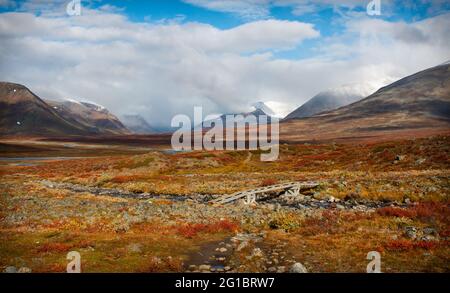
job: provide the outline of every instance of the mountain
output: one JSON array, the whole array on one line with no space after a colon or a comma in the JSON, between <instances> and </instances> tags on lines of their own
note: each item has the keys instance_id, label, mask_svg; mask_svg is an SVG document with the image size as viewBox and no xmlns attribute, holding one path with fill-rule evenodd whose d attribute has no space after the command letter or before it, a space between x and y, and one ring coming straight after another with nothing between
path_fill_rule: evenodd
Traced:
<instances>
[{"instance_id":1,"label":"mountain","mask_svg":"<svg viewBox=\"0 0 450 293\"><path fill-rule=\"evenodd\" d=\"M47 104L51 106L58 114L66 120L72 123L78 123L82 125L84 129L88 130L88 132L93 133L113 135L118 134L126 134L130 132L115 115L112 114L105 108L90 102L79 102L74 100L54 101L46 100Z\"/></svg>"},{"instance_id":2,"label":"mountain","mask_svg":"<svg viewBox=\"0 0 450 293\"><path fill-rule=\"evenodd\" d=\"M23 85L5 82L0 82L0 134L5 135L17 134L26 135L45 135L74 134L81 134L86 133L86 129L81 125L67 121L56 111L36 95Z\"/></svg>"},{"instance_id":3,"label":"mountain","mask_svg":"<svg viewBox=\"0 0 450 293\"><path fill-rule=\"evenodd\" d=\"M385 135L415 134L445 132L450 131L450 64L444 64L425 70L404 78L387 86L382 88L373 94L362 100L335 110L318 114L309 118L291 119L281 123L281 136L283 140L298 141L302 140L347 138L354 137L363 137L370 138Z\"/></svg>"},{"instance_id":4,"label":"mountain","mask_svg":"<svg viewBox=\"0 0 450 293\"><path fill-rule=\"evenodd\" d=\"M122 115L121 120L126 127L134 133L137 134L150 134L158 132L149 125L149 124L142 116L138 115Z\"/></svg>"},{"instance_id":5,"label":"mountain","mask_svg":"<svg viewBox=\"0 0 450 293\"><path fill-rule=\"evenodd\" d=\"M53 101L45 101L36 95L23 85L5 82L0 82L0 135L41 135L45 136L64 135L121 134L125 134L129 132L118 119L104 108L95 104L86 102L68 101L59 102Z\"/></svg>"},{"instance_id":6,"label":"mountain","mask_svg":"<svg viewBox=\"0 0 450 293\"><path fill-rule=\"evenodd\" d=\"M223 127L226 127L226 117L230 115L235 117L236 119L237 117L236 122L239 122L252 115L256 118L256 125L261 122L260 121L260 117L262 116L266 116L267 118L267 122L270 123L272 118L271 114L274 112L267 106L262 102L257 103L252 106L256 109L254 111L242 113L232 113L220 115L220 116L214 119L206 120L203 123L204 128L208 128L210 124L217 121L217 122L221 120L222 122ZM238 116L242 117L240 120ZM205 126L207 123L208 127Z\"/></svg>"},{"instance_id":7,"label":"mountain","mask_svg":"<svg viewBox=\"0 0 450 293\"><path fill-rule=\"evenodd\" d=\"M333 110L360 100L372 93L374 89L367 85L357 84L352 85L348 85L322 92L312 98L284 118L285 120L299 118L309 117L322 112Z\"/></svg>"}]
</instances>

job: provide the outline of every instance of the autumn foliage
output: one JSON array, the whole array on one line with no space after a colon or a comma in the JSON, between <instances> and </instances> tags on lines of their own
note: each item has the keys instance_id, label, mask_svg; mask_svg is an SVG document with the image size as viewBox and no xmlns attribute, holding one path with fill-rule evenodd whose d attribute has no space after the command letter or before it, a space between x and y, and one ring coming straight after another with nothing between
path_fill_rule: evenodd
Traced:
<instances>
[{"instance_id":1,"label":"autumn foliage","mask_svg":"<svg viewBox=\"0 0 450 293\"><path fill-rule=\"evenodd\" d=\"M192 224L190 223L179 226L177 229L177 233L187 238L191 238L195 237L199 233L211 233L230 232L234 232L239 229L237 224L228 220L223 220L209 224L197 223Z\"/></svg>"},{"instance_id":2,"label":"autumn foliage","mask_svg":"<svg viewBox=\"0 0 450 293\"><path fill-rule=\"evenodd\" d=\"M377 209L377 213L382 216L393 217L402 217L414 219L419 219L425 221L434 220L438 220L448 222L449 220L450 211L449 207L446 203L428 202L423 202L407 208L391 207L385 207Z\"/></svg>"},{"instance_id":3,"label":"autumn foliage","mask_svg":"<svg viewBox=\"0 0 450 293\"><path fill-rule=\"evenodd\" d=\"M393 240L387 243L385 246L386 249L394 251L405 251L415 249L423 249L427 250L435 248L439 245L439 243L434 241L417 241L407 240L401 239L403 240Z\"/></svg>"}]
</instances>

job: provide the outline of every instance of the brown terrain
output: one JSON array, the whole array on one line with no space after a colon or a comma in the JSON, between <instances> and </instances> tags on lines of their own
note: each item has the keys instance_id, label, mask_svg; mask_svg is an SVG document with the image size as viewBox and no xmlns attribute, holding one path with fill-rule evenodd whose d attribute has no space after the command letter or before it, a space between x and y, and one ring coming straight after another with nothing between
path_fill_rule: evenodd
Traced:
<instances>
[{"instance_id":1,"label":"brown terrain","mask_svg":"<svg viewBox=\"0 0 450 293\"><path fill-rule=\"evenodd\" d=\"M386 140L393 138L424 136L443 132L447 133L450 129L450 64L435 67L405 78L381 89L372 95L362 100L332 111L319 114L309 118L297 119L292 119L282 123L280 136L283 141L296 142L316 140L343 141L350 139L372 140L378 138Z\"/></svg>"},{"instance_id":2,"label":"brown terrain","mask_svg":"<svg viewBox=\"0 0 450 293\"><path fill-rule=\"evenodd\" d=\"M450 272L450 200L449 65L432 68L401 80L356 103L308 118L288 120L281 124L280 156L276 162L261 162L260 150L171 152L169 144L171 134L149 135L84 135L62 115L23 88L20 98L10 91L19 87L3 87L2 103L27 101L19 106L2 108L2 136L0 143L0 267L4 271L61 272L66 270L68 251L80 252L83 272L301 272L366 272L369 251L380 252L382 272ZM312 181L318 185L295 195L281 191L271 192L267 199L248 204L241 200L223 205L213 205L210 201L232 193L284 183ZM11 109L44 117L44 135L34 131L22 132L5 124L16 119Z\"/></svg>"}]
</instances>

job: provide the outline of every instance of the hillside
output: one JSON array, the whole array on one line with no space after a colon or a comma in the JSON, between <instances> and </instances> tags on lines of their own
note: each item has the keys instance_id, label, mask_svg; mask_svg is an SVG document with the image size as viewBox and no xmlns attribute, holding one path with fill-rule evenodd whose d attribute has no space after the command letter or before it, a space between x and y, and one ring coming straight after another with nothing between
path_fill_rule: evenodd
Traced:
<instances>
[{"instance_id":1,"label":"hillside","mask_svg":"<svg viewBox=\"0 0 450 293\"><path fill-rule=\"evenodd\" d=\"M408 133L413 136L428 133L445 132L450 131L450 64L443 64L406 77L379 90L365 99L339 109L319 114L309 118L293 119L283 122L281 128L281 140L295 141L337 139L365 137L369 138L386 135L388 136L404 134Z\"/></svg>"},{"instance_id":2,"label":"hillside","mask_svg":"<svg viewBox=\"0 0 450 293\"><path fill-rule=\"evenodd\" d=\"M58 101L49 101L45 101L58 113L65 119L73 123L78 123L82 124L84 128L93 133L108 134L127 134L129 131L118 118L109 112L106 108L87 102L79 102L74 100Z\"/></svg>"},{"instance_id":3,"label":"hillside","mask_svg":"<svg viewBox=\"0 0 450 293\"><path fill-rule=\"evenodd\" d=\"M83 134L87 131L82 125L65 120L61 115L23 85L4 82L0 82L0 134L5 135L34 135Z\"/></svg>"},{"instance_id":4,"label":"hillside","mask_svg":"<svg viewBox=\"0 0 450 293\"><path fill-rule=\"evenodd\" d=\"M299 118L311 117L312 116L319 113L336 109L340 107L345 106L362 99L372 93L366 86L357 84L355 85L350 85L324 91L316 95L301 106L286 116L284 120Z\"/></svg>"}]
</instances>

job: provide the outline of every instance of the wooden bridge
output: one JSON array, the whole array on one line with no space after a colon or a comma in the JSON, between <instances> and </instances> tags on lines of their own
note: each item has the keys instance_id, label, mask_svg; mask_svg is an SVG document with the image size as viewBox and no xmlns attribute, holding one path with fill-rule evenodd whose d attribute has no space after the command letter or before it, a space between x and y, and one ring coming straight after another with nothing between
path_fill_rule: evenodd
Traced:
<instances>
[{"instance_id":1,"label":"wooden bridge","mask_svg":"<svg viewBox=\"0 0 450 293\"><path fill-rule=\"evenodd\" d=\"M252 203L266 199L273 198L284 194L294 196L298 196L302 192L316 188L320 184L316 182L307 181L309 182L292 182L273 185L235 193L227 195L224 195L209 202L215 205L221 205L231 203L237 200L242 199L248 204Z\"/></svg>"}]
</instances>

